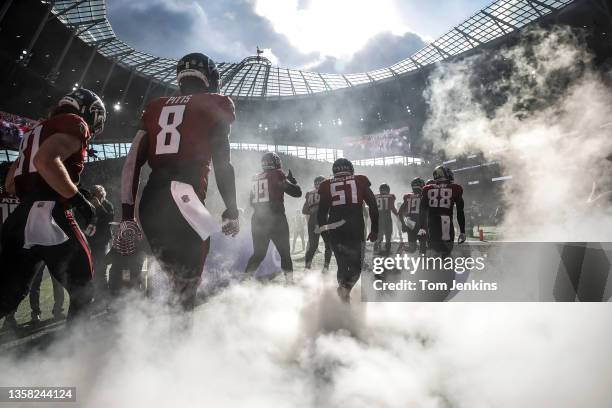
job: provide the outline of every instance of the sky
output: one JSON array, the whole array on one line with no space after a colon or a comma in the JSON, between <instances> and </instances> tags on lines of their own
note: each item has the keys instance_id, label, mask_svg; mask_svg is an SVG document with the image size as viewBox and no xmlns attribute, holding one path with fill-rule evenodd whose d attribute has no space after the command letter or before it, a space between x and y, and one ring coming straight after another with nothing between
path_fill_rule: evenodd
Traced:
<instances>
[{"instance_id":1,"label":"sky","mask_svg":"<svg viewBox=\"0 0 612 408\"><path fill-rule=\"evenodd\" d=\"M407 57L493 1L490 0L266 0L107 0L108 17L118 37L136 49L158 56L178 59L184 54L196 51L205 53L218 62L237 62L254 53L258 45L274 65L323 72L354 73L385 67Z\"/></svg>"}]
</instances>

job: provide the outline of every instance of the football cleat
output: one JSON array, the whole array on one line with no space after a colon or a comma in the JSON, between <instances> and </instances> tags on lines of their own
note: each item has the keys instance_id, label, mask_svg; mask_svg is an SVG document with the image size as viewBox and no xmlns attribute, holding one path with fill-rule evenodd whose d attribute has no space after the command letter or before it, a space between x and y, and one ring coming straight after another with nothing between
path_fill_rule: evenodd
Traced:
<instances>
[{"instance_id":1,"label":"football cleat","mask_svg":"<svg viewBox=\"0 0 612 408\"><path fill-rule=\"evenodd\" d=\"M105 105L97 94L85 88L78 88L61 98L57 105L58 109L69 107L74 108L88 125L90 130L90 137L92 138L102 133L106 120L107 115Z\"/></svg>"},{"instance_id":2,"label":"football cleat","mask_svg":"<svg viewBox=\"0 0 612 408\"><path fill-rule=\"evenodd\" d=\"M353 175L354 173L354 169L353 165L348 159L344 158L339 158L333 163L332 170L334 175Z\"/></svg>"},{"instance_id":3,"label":"football cleat","mask_svg":"<svg viewBox=\"0 0 612 408\"><path fill-rule=\"evenodd\" d=\"M268 152L263 155L261 159L261 163L262 169L266 171L270 170L281 169L282 163L280 157L277 153L273 152Z\"/></svg>"},{"instance_id":4,"label":"football cleat","mask_svg":"<svg viewBox=\"0 0 612 408\"><path fill-rule=\"evenodd\" d=\"M195 79L203 84L203 91L209 93L220 93L221 81L219 72L214 61L204 54L198 53L192 53L184 56L177 63L177 79L179 86L184 93L191 93L185 91L189 86L189 82Z\"/></svg>"},{"instance_id":5,"label":"football cleat","mask_svg":"<svg viewBox=\"0 0 612 408\"><path fill-rule=\"evenodd\" d=\"M433 177L436 182L444 182L451 183L454 181L454 177L453 173L451 169L445 166L439 166L434 169L433 173Z\"/></svg>"},{"instance_id":6,"label":"football cleat","mask_svg":"<svg viewBox=\"0 0 612 408\"><path fill-rule=\"evenodd\" d=\"M419 177L417 177L412 180L411 185L413 192L414 193L419 194L417 193L421 193L423 186L424 188L425 182Z\"/></svg>"},{"instance_id":7,"label":"football cleat","mask_svg":"<svg viewBox=\"0 0 612 408\"><path fill-rule=\"evenodd\" d=\"M465 233L460 233L458 237L458 244L462 244L463 243L466 241L466 237Z\"/></svg>"}]
</instances>

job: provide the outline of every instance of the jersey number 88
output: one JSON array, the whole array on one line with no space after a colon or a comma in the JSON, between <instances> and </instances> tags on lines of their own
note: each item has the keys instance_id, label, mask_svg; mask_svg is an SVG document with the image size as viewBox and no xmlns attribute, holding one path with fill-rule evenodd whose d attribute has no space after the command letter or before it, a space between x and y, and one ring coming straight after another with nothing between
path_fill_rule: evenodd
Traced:
<instances>
[{"instance_id":1,"label":"jersey number 88","mask_svg":"<svg viewBox=\"0 0 612 408\"><path fill-rule=\"evenodd\" d=\"M435 188L433 189L429 189L428 191L429 207L438 208L438 207L443 208L450 208L451 204L452 190L449 188Z\"/></svg>"}]
</instances>

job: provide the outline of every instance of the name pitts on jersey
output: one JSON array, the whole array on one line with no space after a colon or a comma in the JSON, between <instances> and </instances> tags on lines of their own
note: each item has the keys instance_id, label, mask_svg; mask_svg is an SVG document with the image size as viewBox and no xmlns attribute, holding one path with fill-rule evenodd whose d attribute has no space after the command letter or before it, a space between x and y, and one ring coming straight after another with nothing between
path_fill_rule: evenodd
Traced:
<instances>
[{"instance_id":1,"label":"name pitts on jersey","mask_svg":"<svg viewBox=\"0 0 612 408\"><path fill-rule=\"evenodd\" d=\"M199 94L171 97L165 97L154 100L147 107L143 116L143 123L148 137L147 160L153 172L162 168L175 179L192 184L197 187L198 193L204 199L207 188L211 157L211 150L210 143L213 130L221 122L232 123L235 119L235 109L231 98L218 94L203 93Z\"/></svg>"}]
</instances>

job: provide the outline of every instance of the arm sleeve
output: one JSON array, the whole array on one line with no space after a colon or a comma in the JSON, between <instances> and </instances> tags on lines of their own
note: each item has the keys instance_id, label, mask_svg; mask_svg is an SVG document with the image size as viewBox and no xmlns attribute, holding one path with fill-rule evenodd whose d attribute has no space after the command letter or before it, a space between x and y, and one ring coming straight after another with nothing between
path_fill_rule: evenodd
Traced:
<instances>
[{"instance_id":1,"label":"arm sleeve","mask_svg":"<svg viewBox=\"0 0 612 408\"><path fill-rule=\"evenodd\" d=\"M298 198L302 196L302 192L301 189L298 184L294 184L292 183L284 177L283 178L281 182L281 187L283 191L287 194L292 197Z\"/></svg>"},{"instance_id":2,"label":"arm sleeve","mask_svg":"<svg viewBox=\"0 0 612 408\"><path fill-rule=\"evenodd\" d=\"M317 224L320 226L326 225L328 220L328 216L331 205L331 199L330 195L324 192L323 189L324 184L321 184L318 192L320 196L320 200L317 215Z\"/></svg>"},{"instance_id":3,"label":"arm sleeve","mask_svg":"<svg viewBox=\"0 0 612 408\"><path fill-rule=\"evenodd\" d=\"M406 210L407 205L406 201L403 201L398 210L398 216L402 225L406 224L405 223L404 219L404 215Z\"/></svg>"},{"instance_id":4,"label":"arm sleeve","mask_svg":"<svg viewBox=\"0 0 612 408\"><path fill-rule=\"evenodd\" d=\"M373 192L369 186L367 186L365 192L364 200L368 206L371 224L371 232L378 234L378 223L379 213L377 204L375 196Z\"/></svg>"},{"instance_id":5,"label":"arm sleeve","mask_svg":"<svg viewBox=\"0 0 612 408\"><path fill-rule=\"evenodd\" d=\"M215 100L213 112L214 121L217 123L221 122L222 123L230 124L234 122L236 118L235 111L235 106L233 101L229 97L221 95L217 95L217 99Z\"/></svg>"},{"instance_id":6,"label":"arm sleeve","mask_svg":"<svg viewBox=\"0 0 612 408\"><path fill-rule=\"evenodd\" d=\"M122 172L121 200L122 204L122 220L130 220L134 218L134 206L139 184L139 180L141 168L146 161L147 153L147 144L146 131L141 129L137 133L133 141L125 163Z\"/></svg>"},{"instance_id":7,"label":"arm sleeve","mask_svg":"<svg viewBox=\"0 0 612 408\"><path fill-rule=\"evenodd\" d=\"M396 205L396 197L394 196L393 195L390 204L392 213L399 217L398 210L397 212Z\"/></svg>"},{"instance_id":8,"label":"arm sleeve","mask_svg":"<svg viewBox=\"0 0 612 408\"><path fill-rule=\"evenodd\" d=\"M428 204L428 201L426 191L423 191L420 202L419 217L419 227L422 229L427 229Z\"/></svg>"},{"instance_id":9,"label":"arm sleeve","mask_svg":"<svg viewBox=\"0 0 612 408\"><path fill-rule=\"evenodd\" d=\"M306 195L302 209L302 213L303 215L307 215L309 214L308 209L308 192Z\"/></svg>"},{"instance_id":10,"label":"arm sleeve","mask_svg":"<svg viewBox=\"0 0 612 408\"><path fill-rule=\"evenodd\" d=\"M222 122L216 127L212 141L211 146L212 159L215 173L216 182L221 196L229 213L238 215L236 199L235 172L231 160L229 139L230 129L230 125L226 122Z\"/></svg>"},{"instance_id":11,"label":"arm sleeve","mask_svg":"<svg viewBox=\"0 0 612 408\"><path fill-rule=\"evenodd\" d=\"M458 196L456 200L457 214L457 218L459 226L460 232L464 234L465 234L465 220L464 205L464 201L462 195L462 189L460 189L458 193Z\"/></svg>"}]
</instances>

